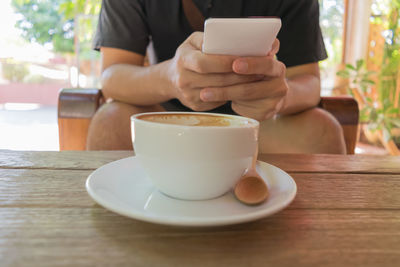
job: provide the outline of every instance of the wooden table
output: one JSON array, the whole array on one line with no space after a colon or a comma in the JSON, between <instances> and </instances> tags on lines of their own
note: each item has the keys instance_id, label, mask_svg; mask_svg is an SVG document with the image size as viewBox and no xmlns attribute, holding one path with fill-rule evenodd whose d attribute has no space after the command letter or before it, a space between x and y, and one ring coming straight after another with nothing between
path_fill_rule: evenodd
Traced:
<instances>
[{"instance_id":1,"label":"wooden table","mask_svg":"<svg viewBox=\"0 0 400 267\"><path fill-rule=\"evenodd\" d=\"M0 266L211 266L400 266L400 157L378 156L290 155L260 155L260 159L275 165L290 173L298 185L298 193L293 203L286 209L275 215L250 223L225 227L203 228L186 228L157 225L138 221L117 215L95 204L86 192L84 184L87 177L93 170L108 162L132 155L132 152L20 152L0 151Z\"/></svg>"}]
</instances>

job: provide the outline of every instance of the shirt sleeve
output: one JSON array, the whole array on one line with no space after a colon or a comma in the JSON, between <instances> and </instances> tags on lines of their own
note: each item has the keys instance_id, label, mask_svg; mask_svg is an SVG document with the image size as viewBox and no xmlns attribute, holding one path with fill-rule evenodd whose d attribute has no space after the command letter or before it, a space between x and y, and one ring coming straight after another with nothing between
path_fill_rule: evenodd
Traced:
<instances>
[{"instance_id":1,"label":"shirt sleeve","mask_svg":"<svg viewBox=\"0 0 400 267\"><path fill-rule=\"evenodd\" d=\"M146 18L146 13L143 4L137 0L134 1L130 0L103 0L98 22L97 28L93 43L94 49L99 50L102 46L122 49L145 55L147 46L149 42L149 31Z\"/></svg>"},{"instance_id":2,"label":"shirt sleeve","mask_svg":"<svg viewBox=\"0 0 400 267\"><path fill-rule=\"evenodd\" d=\"M285 9L282 13L282 28L277 38L280 40L280 50L277 55L278 59L284 63L288 67L310 63L314 63L327 58L327 55L319 23L319 7L318 0L292 0L290 5L287 5Z\"/></svg>"}]
</instances>

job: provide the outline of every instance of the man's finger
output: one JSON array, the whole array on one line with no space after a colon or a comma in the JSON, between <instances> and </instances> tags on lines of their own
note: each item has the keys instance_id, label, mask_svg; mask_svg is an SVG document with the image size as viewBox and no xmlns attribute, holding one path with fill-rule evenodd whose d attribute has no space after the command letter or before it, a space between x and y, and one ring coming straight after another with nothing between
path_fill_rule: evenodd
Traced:
<instances>
[{"instance_id":1,"label":"man's finger","mask_svg":"<svg viewBox=\"0 0 400 267\"><path fill-rule=\"evenodd\" d=\"M263 121L270 118L274 115L276 114L276 112L274 108L274 105L275 101L273 100L269 103L264 101L256 100L257 101L239 102L232 102L231 106L232 108L236 113L241 115L247 117L255 119L259 121ZM260 113L260 108L265 111Z\"/></svg>"},{"instance_id":2,"label":"man's finger","mask_svg":"<svg viewBox=\"0 0 400 267\"><path fill-rule=\"evenodd\" d=\"M234 56L216 55L211 55L205 54L198 50L196 51L192 51L188 53L183 56L183 61L184 67L192 71L203 74L216 73L227 73L232 72L232 65L234 61L238 57Z\"/></svg>"},{"instance_id":3,"label":"man's finger","mask_svg":"<svg viewBox=\"0 0 400 267\"><path fill-rule=\"evenodd\" d=\"M280 48L280 41L277 39L275 39L272 45L271 51L268 54L268 56L275 56L278 52Z\"/></svg>"},{"instance_id":4,"label":"man's finger","mask_svg":"<svg viewBox=\"0 0 400 267\"><path fill-rule=\"evenodd\" d=\"M254 100L273 97L283 97L286 93L287 89L283 88L282 83L279 79L278 79L242 84L224 87L212 88L206 88L200 91L200 96L201 100L206 102L221 101L225 101Z\"/></svg>"},{"instance_id":5,"label":"man's finger","mask_svg":"<svg viewBox=\"0 0 400 267\"><path fill-rule=\"evenodd\" d=\"M267 56L265 57L249 57L239 58L234 61L232 67L235 73L242 74L261 74L270 77L277 77L281 76L285 74L286 69L285 65L281 62L275 59L271 56Z\"/></svg>"},{"instance_id":6,"label":"man's finger","mask_svg":"<svg viewBox=\"0 0 400 267\"><path fill-rule=\"evenodd\" d=\"M191 71L187 71L184 76L182 74L177 82L177 85L182 88L195 88L218 87L223 87L254 82L262 80L265 76L255 75L241 75L233 73L221 73L201 74Z\"/></svg>"},{"instance_id":7,"label":"man's finger","mask_svg":"<svg viewBox=\"0 0 400 267\"><path fill-rule=\"evenodd\" d=\"M185 42L189 43L192 46L196 49L198 50L202 50L203 39L204 35L203 32L194 32L187 38Z\"/></svg>"},{"instance_id":8,"label":"man's finger","mask_svg":"<svg viewBox=\"0 0 400 267\"><path fill-rule=\"evenodd\" d=\"M225 73L232 72L232 65L234 60L238 58L237 56L222 55L218 55L206 54L202 53L203 33L201 32L195 32L179 47L177 53L179 57L180 64L185 68L195 72L204 74L209 73Z\"/></svg>"}]
</instances>

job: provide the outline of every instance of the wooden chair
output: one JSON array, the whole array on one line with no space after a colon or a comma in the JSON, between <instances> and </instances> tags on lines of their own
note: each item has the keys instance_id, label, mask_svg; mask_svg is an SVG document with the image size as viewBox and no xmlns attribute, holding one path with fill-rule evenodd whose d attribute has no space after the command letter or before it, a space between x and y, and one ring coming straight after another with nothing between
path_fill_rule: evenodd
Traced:
<instances>
[{"instance_id":1,"label":"wooden chair","mask_svg":"<svg viewBox=\"0 0 400 267\"><path fill-rule=\"evenodd\" d=\"M105 102L100 89L62 89L59 94L58 109L59 140L60 144L60 150L85 150L86 146L86 140L90 122L97 109ZM354 154L357 137L359 112L357 103L352 97L344 96L339 97L322 97L319 106L332 114L340 123L342 127L348 154Z\"/></svg>"}]
</instances>

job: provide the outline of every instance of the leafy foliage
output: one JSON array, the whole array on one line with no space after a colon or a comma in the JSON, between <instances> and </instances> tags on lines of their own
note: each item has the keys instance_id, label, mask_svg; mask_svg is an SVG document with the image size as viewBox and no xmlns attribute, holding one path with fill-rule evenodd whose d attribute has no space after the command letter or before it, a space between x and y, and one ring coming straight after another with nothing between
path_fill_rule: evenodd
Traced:
<instances>
[{"instance_id":1,"label":"leafy foliage","mask_svg":"<svg viewBox=\"0 0 400 267\"><path fill-rule=\"evenodd\" d=\"M55 52L66 53L74 52L74 39L75 17L80 14L98 14L100 7L100 1L96 0L12 0L12 5L16 11L21 15L16 24L17 27L22 30L22 35L27 41L34 42L41 44L51 43Z\"/></svg>"},{"instance_id":2,"label":"leafy foliage","mask_svg":"<svg viewBox=\"0 0 400 267\"><path fill-rule=\"evenodd\" d=\"M14 82L22 82L26 76L27 77L29 74L29 68L27 64L24 64L19 62L15 62L12 60L6 60L6 61L2 63L2 67L3 77L4 78L9 81Z\"/></svg>"},{"instance_id":3,"label":"leafy foliage","mask_svg":"<svg viewBox=\"0 0 400 267\"><path fill-rule=\"evenodd\" d=\"M12 0L12 4L14 8L22 16L17 20L17 24L16 26L22 30L22 36L30 42L36 42L40 44L52 43L55 51L60 52L73 52L73 19L65 20L63 17L58 11L60 1L54 0Z\"/></svg>"},{"instance_id":4,"label":"leafy foliage","mask_svg":"<svg viewBox=\"0 0 400 267\"><path fill-rule=\"evenodd\" d=\"M365 64L363 59L357 61L356 65L347 64L344 70L339 71L337 75L343 78L349 79L350 81L349 93L359 100L360 108L360 121L368 124L368 129L372 131L378 130L382 130L386 142L392 138L391 133L393 128L400 128L400 109L394 107L393 103L388 98L381 101L379 98L375 97L371 93L371 86L375 85L374 81L370 79L371 75L375 75L375 73L365 69Z\"/></svg>"},{"instance_id":5,"label":"leafy foliage","mask_svg":"<svg viewBox=\"0 0 400 267\"><path fill-rule=\"evenodd\" d=\"M383 137L386 142L400 138L392 134L400 130L400 111L399 106L400 102L398 81L400 65L400 0L374 0L373 11L374 15L371 19L371 23L380 24L384 30L381 35L385 38L381 68L377 74L366 69L364 60L358 60L355 65L347 64L344 70L337 72L338 76L349 80L349 86L348 91L356 98L359 103L360 109L360 121L366 123L369 130L374 131L378 130L382 132ZM376 79L371 79L372 75L376 75ZM376 84L373 80L378 81Z\"/></svg>"},{"instance_id":6,"label":"leafy foliage","mask_svg":"<svg viewBox=\"0 0 400 267\"><path fill-rule=\"evenodd\" d=\"M400 0L395 0L390 2L390 11L388 15L386 20L383 21L386 25L387 30L383 34L385 38L385 42L383 58L382 67L380 75L381 76L380 83L380 95L379 95L381 102L389 98L393 99L395 92L397 84L397 76L400 66L400 19L399 15L400 9Z\"/></svg>"}]
</instances>

